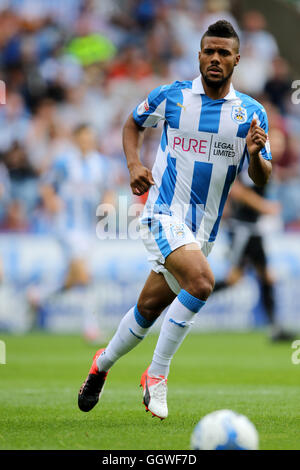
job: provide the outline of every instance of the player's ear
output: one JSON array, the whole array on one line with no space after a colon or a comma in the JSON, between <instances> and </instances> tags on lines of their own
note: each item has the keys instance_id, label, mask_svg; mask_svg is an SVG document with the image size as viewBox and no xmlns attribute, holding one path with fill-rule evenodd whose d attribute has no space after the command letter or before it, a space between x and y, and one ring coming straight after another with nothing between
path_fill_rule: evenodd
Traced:
<instances>
[{"instance_id":1,"label":"player's ear","mask_svg":"<svg viewBox=\"0 0 300 470\"><path fill-rule=\"evenodd\" d=\"M201 49L198 53L198 58L200 63L201 53Z\"/></svg>"},{"instance_id":2,"label":"player's ear","mask_svg":"<svg viewBox=\"0 0 300 470\"><path fill-rule=\"evenodd\" d=\"M238 65L238 64L240 60L240 54L237 54L235 59L235 63L234 66Z\"/></svg>"}]
</instances>

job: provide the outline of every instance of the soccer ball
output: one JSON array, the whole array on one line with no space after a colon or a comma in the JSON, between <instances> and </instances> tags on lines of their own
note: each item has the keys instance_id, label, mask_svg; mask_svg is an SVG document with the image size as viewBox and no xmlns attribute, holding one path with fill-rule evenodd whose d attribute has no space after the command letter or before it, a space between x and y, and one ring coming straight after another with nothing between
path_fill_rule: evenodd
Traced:
<instances>
[{"instance_id":1,"label":"soccer ball","mask_svg":"<svg viewBox=\"0 0 300 470\"><path fill-rule=\"evenodd\" d=\"M231 410L218 410L203 417L198 423L194 429L191 439L191 448L194 450L258 450L258 434L256 428L248 418Z\"/></svg>"}]
</instances>

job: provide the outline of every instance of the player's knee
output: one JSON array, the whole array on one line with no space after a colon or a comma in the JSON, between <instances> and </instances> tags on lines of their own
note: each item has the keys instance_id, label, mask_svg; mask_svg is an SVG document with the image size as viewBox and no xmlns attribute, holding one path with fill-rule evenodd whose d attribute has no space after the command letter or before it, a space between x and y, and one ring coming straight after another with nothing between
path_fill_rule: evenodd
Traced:
<instances>
[{"instance_id":1,"label":"player's knee","mask_svg":"<svg viewBox=\"0 0 300 470\"><path fill-rule=\"evenodd\" d=\"M185 285L184 288L186 290L193 296L202 300L206 300L211 294L213 290L214 286L214 280L213 276L209 275L205 275L201 274L201 275L196 276Z\"/></svg>"}]
</instances>

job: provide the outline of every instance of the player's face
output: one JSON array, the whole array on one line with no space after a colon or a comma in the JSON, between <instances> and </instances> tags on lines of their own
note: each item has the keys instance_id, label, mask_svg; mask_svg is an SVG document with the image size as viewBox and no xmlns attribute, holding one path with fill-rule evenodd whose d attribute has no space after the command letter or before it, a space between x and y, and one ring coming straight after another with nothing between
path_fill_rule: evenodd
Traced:
<instances>
[{"instance_id":1,"label":"player's face","mask_svg":"<svg viewBox=\"0 0 300 470\"><path fill-rule=\"evenodd\" d=\"M229 80L232 75L234 68L238 63L240 58L238 51L237 41L233 38L204 37L202 41L201 50L199 53L199 57L200 71L205 82L209 86L213 88L220 88L225 82Z\"/></svg>"},{"instance_id":2,"label":"player's face","mask_svg":"<svg viewBox=\"0 0 300 470\"><path fill-rule=\"evenodd\" d=\"M75 140L78 146L82 151L84 153L95 149L96 145L96 138L94 133L92 129L86 128L80 131L75 138Z\"/></svg>"}]
</instances>

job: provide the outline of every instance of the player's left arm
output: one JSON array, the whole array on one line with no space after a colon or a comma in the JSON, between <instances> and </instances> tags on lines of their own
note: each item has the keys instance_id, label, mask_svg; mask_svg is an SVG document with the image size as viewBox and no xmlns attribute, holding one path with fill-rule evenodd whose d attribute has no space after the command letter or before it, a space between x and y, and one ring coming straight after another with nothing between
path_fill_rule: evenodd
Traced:
<instances>
[{"instance_id":1,"label":"player's left arm","mask_svg":"<svg viewBox=\"0 0 300 470\"><path fill-rule=\"evenodd\" d=\"M250 127L246 140L247 147L250 158L248 173L253 182L258 186L264 186L268 181L270 177L272 170L272 165L271 161L264 158L261 151L265 148L268 138L266 133L264 129L258 125L257 119L253 117Z\"/></svg>"}]
</instances>

